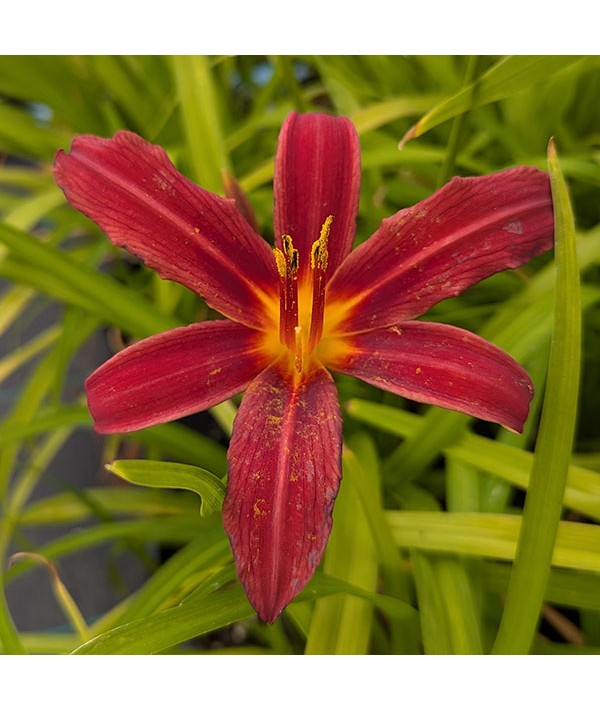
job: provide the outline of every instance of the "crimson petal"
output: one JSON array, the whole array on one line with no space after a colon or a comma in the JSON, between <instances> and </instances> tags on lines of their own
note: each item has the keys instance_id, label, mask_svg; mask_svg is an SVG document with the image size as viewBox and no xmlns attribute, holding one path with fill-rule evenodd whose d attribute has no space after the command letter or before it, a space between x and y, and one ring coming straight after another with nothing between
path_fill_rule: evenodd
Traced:
<instances>
[{"instance_id":1,"label":"crimson petal","mask_svg":"<svg viewBox=\"0 0 600 711\"><path fill-rule=\"evenodd\" d=\"M228 454L229 468L228 490L223 509L223 522L231 542L239 577L253 606L264 621L272 622L295 595L299 593L311 577L322 556L332 525L331 512L341 476L341 420L336 388L329 373L320 367L295 379L293 374L286 375L275 363L255 379L244 396L235 421Z\"/></svg>"},{"instance_id":2,"label":"crimson petal","mask_svg":"<svg viewBox=\"0 0 600 711\"><path fill-rule=\"evenodd\" d=\"M348 333L386 327L423 314L439 301L459 294L470 286L499 271L520 266L553 246L553 211L548 175L534 168L520 167L484 177L456 178L429 198L384 220L379 230L348 257L329 284L328 303L336 304L346 315L338 330Z\"/></svg>"},{"instance_id":3,"label":"crimson petal","mask_svg":"<svg viewBox=\"0 0 600 711\"><path fill-rule=\"evenodd\" d=\"M103 433L121 433L172 420L211 407L242 391L246 386L268 363L268 358L261 350L261 334L237 323L226 321L209 321L175 329L145 339L121 351L90 375L86 382L88 405L95 422L96 431Z\"/></svg>"},{"instance_id":4,"label":"crimson petal","mask_svg":"<svg viewBox=\"0 0 600 711\"><path fill-rule=\"evenodd\" d=\"M225 315L248 326L260 328L271 321L263 301L277 296L278 282L273 256L266 242L256 234L237 210L234 201L219 197L197 186L178 172L164 150L127 131L120 131L111 139L82 135L74 140L70 154L59 151L55 160L55 177L70 203L100 226L114 244L125 248L142 259L164 278L179 282L204 297L210 305Z\"/></svg>"},{"instance_id":5,"label":"crimson petal","mask_svg":"<svg viewBox=\"0 0 600 711\"><path fill-rule=\"evenodd\" d=\"M357 377L377 387L417 401L455 410L478 418L502 424L511 431L522 432L533 393L533 386L525 370L505 352L478 336L450 325L414 321L383 329L347 336L348 353L336 363L328 363L332 369Z\"/></svg>"},{"instance_id":6,"label":"crimson petal","mask_svg":"<svg viewBox=\"0 0 600 711\"><path fill-rule=\"evenodd\" d=\"M332 274L350 251L354 238L360 186L360 148L356 129L349 119L321 114L301 114L291 113L281 129L275 165L274 188L274 225L277 244L281 247L281 235L289 234L300 256L299 278L304 279L309 272L311 246L319 237L322 226L328 216L333 214L334 220L329 238L328 259L328 274Z\"/></svg>"}]
</instances>

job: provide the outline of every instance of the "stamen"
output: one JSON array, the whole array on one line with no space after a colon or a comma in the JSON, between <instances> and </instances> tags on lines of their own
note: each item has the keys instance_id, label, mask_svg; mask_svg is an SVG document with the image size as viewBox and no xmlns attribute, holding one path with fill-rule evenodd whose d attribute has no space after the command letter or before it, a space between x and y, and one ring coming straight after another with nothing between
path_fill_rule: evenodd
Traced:
<instances>
[{"instance_id":1,"label":"stamen","mask_svg":"<svg viewBox=\"0 0 600 711\"><path fill-rule=\"evenodd\" d=\"M311 267L314 271L318 266L324 272L326 271L328 262L328 239L332 223L334 219L334 215L329 215L326 219L321 229L319 239L314 242L311 248Z\"/></svg>"},{"instance_id":2,"label":"stamen","mask_svg":"<svg viewBox=\"0 0 600 711\"><path fill-rule=\"evenodd\" d=\"M307 349L308 354L312 352L322 335L324 312L325 298L326 272L328 264L328 239L334 216L329 214L322 226L319 239L314 242L311 249L311 267L313 271L313 286L310 330Z\"/></svg>"},{"instance_id":3,"label":"stamen","mask_svg":"<svg viewBox=\"0 0 600 711\"><path fill-rule=\"evenodd\" d=\"M298 250L294 248L291 236L282 235L282 250L278 248L273 249L274 256L280 279L280 342L292 350L295 350L295 339L294 330L298 323L298 291L297 284L299 260Z\"/></svg>"}]
</instances>

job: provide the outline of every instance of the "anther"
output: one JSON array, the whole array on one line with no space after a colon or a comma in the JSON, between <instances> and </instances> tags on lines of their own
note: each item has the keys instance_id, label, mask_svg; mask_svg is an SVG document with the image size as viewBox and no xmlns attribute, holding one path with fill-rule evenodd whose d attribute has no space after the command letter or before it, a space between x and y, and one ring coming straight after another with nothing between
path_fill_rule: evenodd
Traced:
<instances>
[{"instance_id":1,"label":"anther","mask_svg":"<svg viewBox=\"0 0 600 711\"><path fill-rule=\"evenodd\" d=\"M332 223L334 219L333 215L329 215L322 226L319 238L311 246L311 265L313 276L312 304L310 329L307 351L310 354L321 338L323 325L326 278L325 274L328 264L328 239Z\"/></svg>"},{"instance_id":2,"label":"anther","mask_svg":"<svg viewBox=\"0 0 600 711\"><path fill-rule=\"evenodd\" d=\"M273 249L273 252L278 272L281 279L285 279L287 270L286 265L286 259L283 252L277 247Z\"/></svg>"}]
</instances>

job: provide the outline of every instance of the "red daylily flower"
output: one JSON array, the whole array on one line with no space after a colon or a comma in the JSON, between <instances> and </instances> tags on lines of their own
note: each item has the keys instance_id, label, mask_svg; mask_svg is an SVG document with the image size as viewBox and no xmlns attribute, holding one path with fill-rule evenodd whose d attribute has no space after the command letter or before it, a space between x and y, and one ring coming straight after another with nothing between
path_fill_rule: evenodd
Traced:
<instances>
[{"instance_id":1,"label":"red daylily flower","mask_svg":"<svg viewBox=\"0 0 600 711\"><path fill-rule=\"evenodd\" d=\"M124 247L164 277L187 286L228 319L193 324L148 338L121 351L87 378L88 404L99 433L125 432L174 419L210 407L246 389L234 426L228 454L229 478L223 516L241 582L261 619L271 622L309 580L321 558L332 526L331 512L341 477L342 423L336 389L329 370L353 375L378 387L421 402L438 405L522 431L533 390L529 376L510 356L481 338L457 327L413 320L440 301L501 270L517 267L552 247L553 217L548 175L533 168L521 167L484 177L456 178L429 198L384 220L374 235L351 253L358 207L360 160L357 134L349 119L316 114L289 115L279 137L274 180L276 246L273 251L237 210L234 202L207 192L180 175L163 150L124 130L110 139L87 136L76 137L70 153L57 153L55 176L70 203L97 223L115 245Z\"/></svg>"}]
</instances>

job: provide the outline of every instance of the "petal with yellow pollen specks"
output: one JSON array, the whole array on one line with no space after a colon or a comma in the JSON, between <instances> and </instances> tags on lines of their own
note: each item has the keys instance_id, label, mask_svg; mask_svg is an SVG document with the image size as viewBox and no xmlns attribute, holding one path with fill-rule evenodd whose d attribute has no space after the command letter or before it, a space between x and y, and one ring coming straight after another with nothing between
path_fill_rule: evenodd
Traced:
<instances>
[{"instance_id":1,"label":"petal with yellow pollen specks","mask_svg":"<svg viewBox=\"0 0 600 711\"><path fill-rule=\"evenodd\" d=\"M435 405L501 424L511 431L522 432L533 393L533 387L529 376L519 364L501 349L478 336L462 329L444 324L410 321L398 325L346 337L346 351L338 353L337 361L333 358L326 364L332 369L361 379L377 387L419 402Z\"/></svg>"},{"instance_id":2,"label":"petal with yellow pollen specks","mask_svg":"<svg viewBox=\"0 0 600 711\"><path fill-rule=\"evenodd\" d=\"M271 358L265 348L262 334L234 322L220 320L199 323L171 330L145 339L121 351L97 369L86 381L88 404L97 432L108 433L125 432L176 419L213 406L244 390L247 385L268 363Z\"/></svg>"},{"instance_id":3,"label":"petal with yellow pollen specks","mask_svg":"<svg viewBox=\"0 0 600 711\"><path fill-rule=\"evenodd\" d=\"M119 131L111 140L88 135L76 137L69 153L59 151L55 160L55 177L71 204L97 223L115 245L123 247L140 258L164 278L177 281L204 297L209 305L235 321L257 328L269 327L271 322L269 302L277 298L276 272L271 252L265 241L257 235L235 207L235 201L222 198L197 186L176 170L164 150L127 131Z\"/></svg>"},{"instance_id":4,"label":"petal with yellow pollen specks","mask_svg":"<svg viewBox=\"0 0 600 711\"><path fill-rule=\"evenodd\" d=\"M328 305L340 312L339 331L357 332L386 327L423 314L438 302L462 293L465 289L499 271L517 267L551 248L553 244L553 213L548 174L531 167L521 167L482 177L455 178L429 198L384 220L377 232L352 252L328 284Z\"/></svg>"},{"instance_id":5,"label":"petal with yellow pollen specks","mask_svg":"<svg viewBox=\"0 0 600 711\"><path fill-rule=\"evenodd\" d=\"M224 526L230 538L238 572L249 599L263 620L271 622L310 579L323 553L332 525L331 512L341 476L341 419L336 388L328 372L319 366L300 374L280 362L268 368L249 385L236 417L228 455L229 469L228 488L223 510Z\"/></svg>"}]
</instances>

